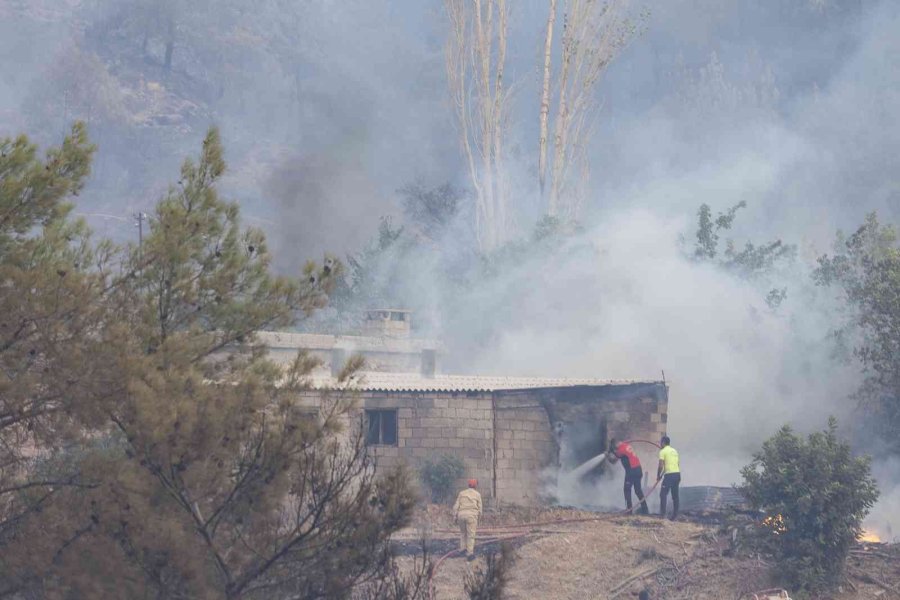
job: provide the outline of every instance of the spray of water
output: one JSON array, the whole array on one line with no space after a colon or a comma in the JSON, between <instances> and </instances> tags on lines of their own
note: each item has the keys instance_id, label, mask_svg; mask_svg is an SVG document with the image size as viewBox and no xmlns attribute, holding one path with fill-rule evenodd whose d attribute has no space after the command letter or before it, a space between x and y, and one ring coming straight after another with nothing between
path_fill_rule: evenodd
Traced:
<instances>
[{"instance_id":1,"label":"spray of water","mask_svg":"<svg viewBox=\"0 0 900 600\"><path fill-rule=\"evenodd\" d=\"M572 469L568 469L564 466L552 473L547 473L546 480L551 483L547 491L560 505L587 508L593 508L599 506L613 505L614 499L606 493L598 493L598 489L605 490L604 482L608 482L608 478L602 477L598 480L589 480L585 476L606 462L606 453L601 453L585 461Z\"/></svg>"},{"instance_id":2,"label":"spray of water","mask_svg":"<svg viewBox=\"0 0 900 600\"><path fill-rule=\"evenodd\" d=\"M606 458L606 454L600 454L586 461L570 472L563 475L568 478L572 478L577 481L578 480L593 469L604 462Z\"/></svg>"}]
</instances>

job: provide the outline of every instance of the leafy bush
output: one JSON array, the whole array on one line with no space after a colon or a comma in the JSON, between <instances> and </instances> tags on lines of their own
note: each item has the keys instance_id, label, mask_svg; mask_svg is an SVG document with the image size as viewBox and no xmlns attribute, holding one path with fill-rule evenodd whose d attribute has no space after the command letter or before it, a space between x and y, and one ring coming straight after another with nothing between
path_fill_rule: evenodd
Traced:
<instances>
[{"instance_id":1,"label":"leafy bush","mask_svg":"<svg viewBox=\"0 0 900 600\"><path fill-rule=\"evenodd\" d=\"M465 474L465 466L461 458L450 454L441 454L427 458L420 470L421 479L430 492L433 502L445 502L452 497L455 482Z\"/></svg>"},{"instance_id":2,"label":"leafy bush","mask_svg":"<svg viewBox=\"0 0 900 600\"><path fill-rule=\"evenodd\" d=\"M877 485L871 475L869 457L852 457L849 445L838 439L836 419L831 418L827 430L811 434L805 441L786 426L763 444L762 450L754 455L752 462L741 470L744 482L740 489L753 507L768 514L760 529L759 541L776 559L776 576L795 589L815 592L832 587L841 580L844 564L849 551L861 533L861 523L878 497Z\"/></svg>"}]
</instances>

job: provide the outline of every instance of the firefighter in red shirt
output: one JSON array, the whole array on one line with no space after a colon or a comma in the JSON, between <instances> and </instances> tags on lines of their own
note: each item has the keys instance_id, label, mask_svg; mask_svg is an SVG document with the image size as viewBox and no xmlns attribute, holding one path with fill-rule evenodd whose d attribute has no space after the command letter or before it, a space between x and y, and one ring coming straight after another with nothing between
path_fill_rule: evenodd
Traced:
<instances>
[{"instance_id":1,"label":"firefighter in red shirt","mask_svg":"<svg viewBox=\"0 0 900 600\"><path fill-rule=\"evenodd\" d=\"M636 495L641 504L639 512L645 515L650 513L643 492L641 482L644 474L639 460L629 442L621 442L611 439L607 459L611 462L622 461L622 465L625 471L624 492L627 508L632 510L632 497L631 490L633 486Z\"/></svg>"}]
</instances>

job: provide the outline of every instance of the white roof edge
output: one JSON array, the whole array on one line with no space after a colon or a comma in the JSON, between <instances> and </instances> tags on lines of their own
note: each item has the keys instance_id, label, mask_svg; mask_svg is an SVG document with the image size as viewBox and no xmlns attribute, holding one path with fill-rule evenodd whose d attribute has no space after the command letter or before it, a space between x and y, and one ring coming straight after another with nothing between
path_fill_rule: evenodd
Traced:
<instances>
[{"instance_id":1,"label":"white roof edge","mask_svg":"<svg viewBox=\"0 0 900 600\"><path fill-rule=\"evenodd\" d=\"M263 331L256 334L260 342L273 349L291 349L330 350L335 348L351 350L393 352L404 353L419 352L423 349L441 349L440 344L435 340L419 338L360 336L362 335L337 335L294 332Z\"/></svg>"},{"instance_id":2,"label":"white roof edge","mask_svg":"<svg viewBox=\"0 0 900 600\"><path fill-rule=\"evenodd\" d=\"M591 387L601 387L621 385L652 384L666 384L660 380L613 379L585 378L512 377L494 376L440 375L425 377L416 374L404 373L364 372L359 374L349 388L361 391L383 391L406 392L437 391L461 392L468 391L509 391L546 388ZM321 388L338 387L336 381L330 376L312 378L314 387Z\"/></svg>"}]
</instances>

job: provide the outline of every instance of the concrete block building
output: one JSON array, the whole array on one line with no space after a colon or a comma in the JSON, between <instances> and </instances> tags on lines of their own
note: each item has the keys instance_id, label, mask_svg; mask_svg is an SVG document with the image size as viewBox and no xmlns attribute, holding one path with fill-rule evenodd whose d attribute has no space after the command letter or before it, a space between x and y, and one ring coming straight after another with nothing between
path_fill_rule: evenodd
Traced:
<instances>
[{"instance_id":1,"label":"concrete block building","mask_svg":"<svg viewBox=\"0 0 900 600\"><path fill-rule=\"evenodd\" d=\"M362 354L368 366L351 389L364 418L366 442L379 468L403 462L414 468L430 457L445 453L460 457L466 466L464 478L477 477L484 499L490 503L536 504L546 499L546 492L559 470L569 470L604 451L610 438L658 440L666 431L668 394L665 382L655 380L639 381L450 375L439 373L438 345L428 340L415 340L405 336L399 318L383 310L381 318L391 324L394 335L332 336L269 332L261 335L276 360L290 361L300 348L322 359L322 369L313 376L318 387L326 388L352 351ZM651 446L643 444L636 448L646 464L655 464ZM323 392L312 390L304 393L303 402L314 407Z\"/></svg>"}]
</instances>

